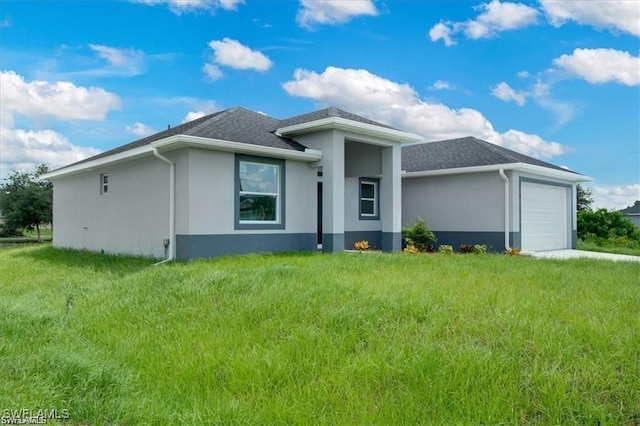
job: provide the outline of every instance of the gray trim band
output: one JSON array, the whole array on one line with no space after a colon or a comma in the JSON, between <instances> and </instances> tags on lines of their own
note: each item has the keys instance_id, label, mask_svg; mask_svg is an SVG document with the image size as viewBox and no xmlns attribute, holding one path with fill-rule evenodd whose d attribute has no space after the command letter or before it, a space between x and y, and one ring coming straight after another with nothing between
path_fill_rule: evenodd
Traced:
<instances>
[{"instance_id":1,"label":"gray trim band","mask_svg":"<svg viewBox=\"0 0 640 426\"><path fill-rule=\"evenodd\" d=\"M294 251L317 251L317 233L281 233L279 234L234 234L212 235L176 235L176 257L181 260L190 260L198 258L207 258L228 255L267 252Z\"/></svg>"},{"instance_id":2,"label":"gray trim band","mask_svg":"<svg viewBox=\"0 0 640 426\"><path fill-rule=\"evenodd\" d=\"M382 235L381 231L347 231L344 233L345 239L345 249L349 250L354 248L354 244L359 241L365 240L369 242L370 249L381 249L382 245Z\"/></svg>"}]
</instances>

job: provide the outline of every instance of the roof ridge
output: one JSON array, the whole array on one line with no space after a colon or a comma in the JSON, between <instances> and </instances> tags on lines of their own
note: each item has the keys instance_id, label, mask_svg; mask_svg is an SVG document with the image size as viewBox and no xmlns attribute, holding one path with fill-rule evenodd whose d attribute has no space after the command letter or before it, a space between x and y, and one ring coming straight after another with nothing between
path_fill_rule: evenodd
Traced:
<instances>
[{"instance_id":1,"label":"roof ridge","mask_svg":"<svg viewBox=\"0 0 640 426\"><path fill-rule=\"evenodd\" d=\"M191 127L186 130L190 133L194 133L201 128L214 122L219 121L222 117L227 115L233 110L237 109L237 107L232 107L209 114L199 118L202 119L208 117L192 127ZM191 122L198 120L199 119L193 120Z\"/></svg>"},{"instance_id":2,"label":"roof ridge","mask_svg":"<svg viewBox=\"0 0 640 426\"><path fill-rule=\"evenodd\" d=\"M468 137L475 143L479 145L484 146L493 152L505 158L517 163L522 163L519 159L507 152L503 152L505 148L500 147L500 146L480 139L472 136ZM525 155L524 153L520 155Z\"/></svg>"}]
</instances>

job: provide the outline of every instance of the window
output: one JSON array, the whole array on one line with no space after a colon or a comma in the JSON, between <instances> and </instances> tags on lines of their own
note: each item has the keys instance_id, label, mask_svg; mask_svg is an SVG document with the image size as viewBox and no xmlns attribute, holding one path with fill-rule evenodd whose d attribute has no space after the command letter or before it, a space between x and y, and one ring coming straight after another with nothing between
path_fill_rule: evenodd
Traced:
<instances>
[{"instance_id":1,"label":"window","mask_svg":"<svg viewBox=\"0 0 640 426\"><path fill-rule=\"evenodd\" d=\"M100 177L100 194L104 194L108 193L109 185L109 179L108 174L101 174Z\"/></svg>"},{"instance_id":2,"label":"window","mask_svg":"<svg viewBox=\"0 0 640 426\"><path fill-rule=\"evenodd\" d=\"M283 192L284 168L284 161L237 155L236 160L236 229L255 229L284 228L284 196Z\"/></svg>"},{"instance_id":3,"label":"window","mask_svg":"<svg viewBox=\"0 0 640 426\"><path fill-rule=\"evenodd\" d=\"M359 211L361 220L375 220L379 219L379 194L378 190L379 186L379 181L376 179L360 179L360 204Z\"/></svg>"}]
</instances>

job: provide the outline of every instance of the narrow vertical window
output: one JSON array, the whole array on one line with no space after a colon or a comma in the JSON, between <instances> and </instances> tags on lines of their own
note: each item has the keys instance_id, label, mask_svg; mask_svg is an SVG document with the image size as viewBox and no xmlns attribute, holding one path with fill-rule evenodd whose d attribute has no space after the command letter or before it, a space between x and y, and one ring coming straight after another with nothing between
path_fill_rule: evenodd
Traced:
<instances>
[{"instance_id":1,"label":"narrow vertical window","mask_svg":"<svg viewBox=\"0 0 640 426\"><path fill-rule=\"evenodd\" d=\"M379 181L375 179L360 179L360 208L359 206L360 219L379 219Z\"/></svg>"},{"instance_id":2,"label":"narrow vertical window","mask_svg":"<svg viewBox=\"0 0 640 426\"><path fill-rule=\"evenodd\" d=\"M100 177L100 194L104 194L108 193L109 187L109 179L108 174L101 174Z\"/></svg>"}]
</instances>

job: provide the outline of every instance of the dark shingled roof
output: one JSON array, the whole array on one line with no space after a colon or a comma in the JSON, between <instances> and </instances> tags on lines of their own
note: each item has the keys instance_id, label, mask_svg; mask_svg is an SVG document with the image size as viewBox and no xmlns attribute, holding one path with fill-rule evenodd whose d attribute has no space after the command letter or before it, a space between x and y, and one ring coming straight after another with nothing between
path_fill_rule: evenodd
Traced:
<instances>
[{"instance_id":1,"label":"dark shingled roof","mask_svg":"<svg viewBox=\"0 0 640 426\"><path fill-rule=\"evenodd\" d=\"M567 172L576 173L560 167L496 145L473 137L465 137L463 138L417 144L403 147L402 152L402 169L408 172L416 172L469 167L519 163L524 163Z\"/></svg>"},{"instance_id":2,"label":"dark shingled roof","mask_svg":"<svg viewBox=\"0 0 640 426\"><path fill-rule=\"evenodd\" d=\"M298 151L305 151L304 146L290 139L278 136L274 132L279 126L280 120L240 107L235 107L208 115L132 142L75 163L73 165L84 163L147 145L153 142L175 135L186 135L244 143Z\"/></svg>"},{"instance_id":3,"label":"dark shingled roof","mask_svg":"<svg viewBox=\"0 0 640 426\"><path fill-rule=\"evenodd\" d=\"M395 128L363 117L334 107L330 107L325 109L297 116L280 121L277 127L282 128L299 124L311 122L332 117L337 117L349 120L395 130Z\"/></svg>"},{"instance_id":4,"label":"dark shingled roof","mask_svg":"<svg viewBox=\"0 0 640 426\"><path fill-rule=\"evenodd\" d=\"M640 204L636 205L634 205L621 210L619 211L625 214L640 214Z\"/></svg>"}]
</instances>

